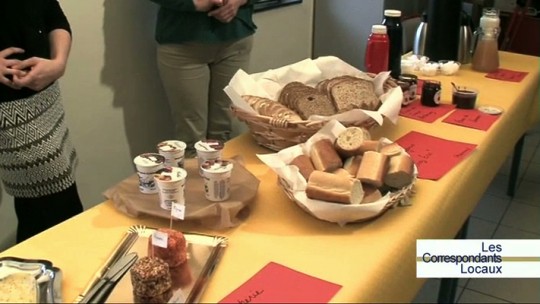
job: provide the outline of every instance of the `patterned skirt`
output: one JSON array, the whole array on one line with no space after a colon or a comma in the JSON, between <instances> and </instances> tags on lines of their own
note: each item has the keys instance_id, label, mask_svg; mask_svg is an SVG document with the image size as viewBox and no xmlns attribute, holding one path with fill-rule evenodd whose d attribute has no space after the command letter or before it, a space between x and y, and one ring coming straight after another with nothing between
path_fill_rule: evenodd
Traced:
<instances>
[{"instance_id":1,"label":"patterned skirt","mask_svg":"<svg viewBox=\"0 0 540 304\"><path fill-rule=\"evenodd\" d=\"M71 186L75 180L75 168L77 164L77 155L69 136L69 132L65 124L65 115L61 100L59 86L57 81L46 89L30 97L13 101L0 103L0 177L4 185L6 192L15 197L23 197L32 198L57 193Z\"/></svg>"}]
</instances>

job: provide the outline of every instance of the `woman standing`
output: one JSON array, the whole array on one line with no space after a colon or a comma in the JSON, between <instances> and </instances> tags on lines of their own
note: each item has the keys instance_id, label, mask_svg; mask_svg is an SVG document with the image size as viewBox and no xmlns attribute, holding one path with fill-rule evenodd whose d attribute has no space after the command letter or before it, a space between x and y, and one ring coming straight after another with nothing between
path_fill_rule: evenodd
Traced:
<instances>
[{"instance_id":1,"label":"woman standing","mask_svg":"<svg viewBox=\"0 0 540 304\"><path fill-rule=\"evenodd\" d=\"M18 243L81 212L83 208L77 190L74 171L77 161L76 153L69 136L57 80L64 74L71 45L71 32L70 25L57 0L1 0L0 5L0 176L7 193L13 196L18 221L17 234Z\"/></svg>"},{"instance_id":2,"label":"woman standing","mask_svg":"<svg viewBox=\"0 0 540 304\"><path fill-rule=\"evenodd\" d=\"M151 0L160 5L157 20L155 38L158 44L157 53L157 62L161 78L171 110L177 139L187 142L187 157L194 156L193 145L199 140L207 138L226 141L231 138L232 120L230 110L230 101L223 90L238 69L247 69L256 27L252 20L253 6L250 0L180 0L176 1L160 0Z\"/></svg>"}]
</instances>

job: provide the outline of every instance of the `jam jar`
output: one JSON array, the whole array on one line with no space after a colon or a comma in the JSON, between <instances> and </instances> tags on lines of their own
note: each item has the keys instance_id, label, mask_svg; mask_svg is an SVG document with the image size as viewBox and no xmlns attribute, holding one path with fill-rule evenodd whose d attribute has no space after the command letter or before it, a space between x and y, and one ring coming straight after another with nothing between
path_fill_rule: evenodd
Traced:
<instances>
[{"instance_id":1,"label":"jam jar","mask_svg":"<svg viewBox=\"0 0 540 304\"><path fill-rule=\"evenodd\" d=\"M416 99L416 95L418 79L416 75L410 74L403 74L398 77L398 79L397 84L401 87L403 94L403 105L407 105L411 103Z\"/></svg>"},{"instance_id":2,"label":"jam jar","mask_svg":"<svg viewBox=\"0 0 540 304\"><path fill-rule=\"evenodd\" d=\"M431 107L435 107L439 105L440 101L441 89L441 85L440 81L432 80L426 80L423 84L422 89L421 100L421 104L425 106Z\"/></svg>"}]
</instances>

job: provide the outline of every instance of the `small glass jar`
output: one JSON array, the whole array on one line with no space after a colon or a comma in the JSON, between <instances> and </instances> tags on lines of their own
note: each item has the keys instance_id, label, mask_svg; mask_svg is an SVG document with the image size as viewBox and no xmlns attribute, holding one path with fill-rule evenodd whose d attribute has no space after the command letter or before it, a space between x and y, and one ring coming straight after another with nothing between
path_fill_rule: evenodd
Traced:
<instances>
[{"instance_id":1,"label":"small glass jar","mask_svg":"<svg viewBox=\"0 0 540 304\"><path fill-rule=\"evenodd\" d=\"M441 84L440 81L432 80L426 80L423 84L422 89L421 100L421 104L425 106L431 107L435 107L439 105L440 103L441 88Z\"/></svg>"},{"instance_id":2,"label":"small glass jar","mask_svg":"<svg viewBox=\"0 0 540 304\"><path fill-rule=\"evenodd\" d=\"M417 88L418 78L416 75L410 74L404 74L400 75L397 82L400 87L401 87L403 94L403 100L402 104L407 105L413 102L416 98L416 94Z\"/></svg>"}]
</instances>

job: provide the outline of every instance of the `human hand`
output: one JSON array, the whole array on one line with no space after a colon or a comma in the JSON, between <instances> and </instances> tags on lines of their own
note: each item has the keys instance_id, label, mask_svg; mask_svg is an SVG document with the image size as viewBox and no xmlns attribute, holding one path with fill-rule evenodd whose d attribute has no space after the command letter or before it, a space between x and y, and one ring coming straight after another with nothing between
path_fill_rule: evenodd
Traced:
<instances>
[{"instance_id":1,"label":"human hand","mask_svg":"<svg viewBox=\"0 0 540 304\"><path fill-rule=\"evenodd\" d=\"M19 89L22 87L15 85L12 81L13 77L16 75L20 77L24 76L27 73L12 66L19 64L21 61L17 59L5 59L12 55L17 54L24 53L24 49L14 47L10 47L0 51L0 83L1 83L13 89Z\"/></svg>"},{"instance_id":2,"label":"human hand","mask_svg":"<svg viewBox=\"0 0 540 304\"><path fill-rule=\"evenodd\" d=\"M36 91L39 91L46 87L53 82L58 79L64 74L65 68L65 62L58 60L53 60L37 57L31 57L33 58L26 59L15 65L12 67L21 70L28 72L23 75L14 75L13 82L16 86L29 88Z\"/></svg>"},{"instance_id":3,"label":"human hand","mask_svg":"<svg viewBox=\"0 0 540 304\"><path fill-rule=\"evenodd\" d=\"M196 11L203 12L207 12L215 6L222 6L225 1L228 1L226 0L193 0L196 10Z\"/></svg>"},{"instance_id":4,"label":"human hand","mask_svg":"<svg viewBox=\"0 0 540 304\"><path fill-rule=\"evenodd\" d=\"M237 13L239 7L245 4L248 0L227 0L223 5L209 12L207 16L213 17L220 21L224 23L228 23L233 20Z\"/></svg>"}]
</instances>

